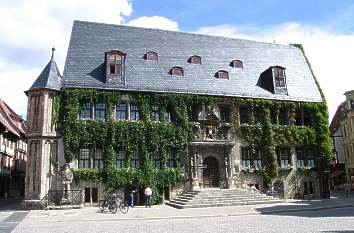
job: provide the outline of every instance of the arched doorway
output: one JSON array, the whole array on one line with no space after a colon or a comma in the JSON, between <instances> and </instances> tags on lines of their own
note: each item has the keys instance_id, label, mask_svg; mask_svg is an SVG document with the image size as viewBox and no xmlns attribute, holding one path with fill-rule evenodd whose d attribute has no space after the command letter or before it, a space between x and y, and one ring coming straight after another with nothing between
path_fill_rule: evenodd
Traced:
<instances>
[{"instance_id":1,"label":"arched doorway","mask_svg":"<svg viewBox=\"0 0 354 233\"><path fill-rule=\"evenodd\" d=\"M218 162L215 158L211 157L207 157L203 162L204 169L203 170L203 181L204 187L219 187L219 169Z\"/></svg>"}]
</instances>

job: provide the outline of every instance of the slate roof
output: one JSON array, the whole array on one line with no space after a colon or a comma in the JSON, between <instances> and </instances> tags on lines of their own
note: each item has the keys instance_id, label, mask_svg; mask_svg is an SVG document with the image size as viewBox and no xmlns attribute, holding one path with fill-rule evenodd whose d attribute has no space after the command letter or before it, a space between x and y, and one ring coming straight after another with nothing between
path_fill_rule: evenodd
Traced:
<instances>
[{"instance_id":1,"label":"slate roof","mask_svg":"<svg viewBox=\"0 0 354 233\"><path fill-rule=\"evenodd\" d=\"M26 126L25 121L12 110L1 98L0 101L0 124L2 124L6 129L17 137L24 136L26 131Z\"/></svg>"},{"instance_id":2,"label":"slate roof","mask_svg":"<svg viewBox=\"0 0 354 233\"><path fill-rule=\"evenodd\" d=\"M299 48L289 45L289 46L245 40L188 33L105 24L80 21L74 21L63 77L62 88L88 88L145 91L185 93L248 97L317 102L322 101L321 95L303 55ZM126 53L125 74L125 85L113 85L105 82L105 52L116 49ZM286 74L288 95L274 94L256 85L261 73L271 66L281 66L286 68ZM181 66L184 70L184 77L170 76L170 69L175 66ZM144 54L149 51L154 51L158 53L159 61L145 61ZM225 70L229 72L229 80L215 79L215 73L219 70ZM202 56L202 65L188 63L188 59L193 55ZM230 62L236 59L243 61L243 69L230 67Z\"/></svg>"},{"instance_id":3,"label":"slate roof","mask_svg":"<svg viewBox=\"0 0 354 233\"><path fill-rule=\"evenodd\" d=\"M52 55L50 60L46 66L38 77L33 84L29 90L42 89L60 90L61 86L61 81L62 77L59 71L56 63L54 59L54 53L55 49L53 47L52 51Z\"/></svg>"}]
</instances>

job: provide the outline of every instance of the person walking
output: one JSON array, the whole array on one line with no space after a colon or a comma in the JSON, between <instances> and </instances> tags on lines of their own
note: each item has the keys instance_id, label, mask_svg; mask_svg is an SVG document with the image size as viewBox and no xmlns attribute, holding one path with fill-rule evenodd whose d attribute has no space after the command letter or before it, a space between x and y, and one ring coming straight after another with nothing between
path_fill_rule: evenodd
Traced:
<instances>
[{"instance_id":1,"label":"person walking","mask_svg":"<svg viewBox=\"0 0 354 233\"><path fill-rule=\"evenodd\" d=\"M151 207L152 197L152 192L151 188L147 186L145 189L144 193L146 198L146 206L145 208L149 207L147 206Z\"/></svg>"},{"instance_id":2,"label":"person walking","mask_svg":"<svg viewBox=\"0 0 354 233\"><path fill-rule=\"evenodd\" d=\"M344 185L344 189L346 198L350 197L349 196L350 188L350 183L348 182L347 181Z\"/></svg>"},{"instance_id":3,"label":"person walking","mask_svg":"<svg viewBox=\"0 0 354 233\"><path fill-rule=\"evenodd\" d=\"M135 197L137 190L136 189L132 189L130 193L130 201L131 207L134 207L135 201Z\"/></svg>"}]
</instances>

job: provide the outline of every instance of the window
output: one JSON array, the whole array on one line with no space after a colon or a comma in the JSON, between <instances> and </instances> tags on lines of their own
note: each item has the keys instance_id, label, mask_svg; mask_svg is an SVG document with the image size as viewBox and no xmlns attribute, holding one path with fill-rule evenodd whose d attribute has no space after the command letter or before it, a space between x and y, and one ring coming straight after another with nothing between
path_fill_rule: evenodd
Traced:
<instances>
[{"instance_id":1,"label":"window","mask_svg":"<svg viewBox=\"0 0 354 233\"><path fill-rule=\"evenodd\" d=\"M179 67L173 67L171 70L171 75L178 76L184 76L183 68Z\"/></svg>"},{"instance_id":2,"label":"window","mask_svg":"<svg viewBox=\"0 0 354 233\"><path fill-rule=\"evenodd\" d=\"M112 54L108 54L107 56L107 60L109 67L109 74L118 75L122 75L122 54L120 54L117 52L112 52Z\"/></svg>"},{"instance_id":3,"label":"window","mask_svg":"<svg viewBox=\"0 0 354 233\"><path fill-rule=\"evenodd\" d=\"M152 166L157 169L160 169L161 167L161 162L160 155L158 153L154 153L152 156Z\"/></svg>"},{"instance_id":4,"label":"window","mask_svg":"<svg viewBox=\"0 0 354 233\"><path fill-rule=\"evenodd\" d=\"M279 159L281 168L283 168L287 167L290 163L290 152L289 148L280 148L279 151Z\"/></svg>"},{"instance_id":5,"label":"window","mask_svg":"<svg viewBox=\"0 0 354 233\"><path fill-rule=\"evenodd\" d=\"M229 106L226 106L222 105L224 106L219 106L220 118L222 122L230 122L230 110Z\"/></svg>"},{"instance_id":6,"label":"window","mask_svg":"<svg viewBox=\"0 0 354 233\"><path fill-rule=\"evenodd\" d=\"M253 114L255 122L256 123L261 123L261 115L260 108L256 106L253 108Z\"/></svg>"},{"instance_id":7,"label":"window","mask_svg":"<svg viewBox=\"0 0 354 233\"><path fill-rule=\"evenodd\" d=\"M306 152L307 160L307 164L305 164L309 167L315 167L315 163L313 151L312 150L308 150L306 151L307 153Z\"/></svg>"},{"instance_id":8,"label":"window","mask_svg":"<svg viewBox=\"0 0 354 233\"><path fill-rule=\"evenodd\" d=\"M167 166L171 168L174 168L176 164L175 156L174 153L170 153L168 159L167 163L168 162Z\"/></svg>"},{"instance_id":9,"label":"window","mask_svg":"<svg viewBox=\"0 0 354 233\"><path fill-rule=\"evenodd\" d=\"M157 61L158 59L158 54L156 52L150 51L145 54L145 59L148 60Z\"/></svg>"},{"instance_id":10,"label":"window","mask_svg":"<svg viewBox=\"0 0 354 233\"><path fill-rule=\"evenodd\" d=\"M305 165L305 151L302 149L296 149L297 161L297 167L304 167Z\"/></svg>"},{"instance_id":11,"label":"window","mask_svg":"<svg viewBox=\"0 0 354 233\"><path fill-rule=\"evenodd\" d=\"M256 170L257 168L257 170L262 168L262 150L258 149L255 151L254 160L254 166Z\"/></svg>"},{"instance_id":12,"label":"window","mask_svg":"<svg viewBox=\"0 0 354 233\"><path fill-rule=\"evenodd\" d=\"M119 150L117 154L116 161L116 167L119 168L124 168L125 160L125 153L126 155L125 151L121 150Z\"/></svg>"},{"instance_id":13,"label":"window","mask_svg":"<svg viewBox=\"0 0 354 233\"><path fill-rule=\"evenodd\" d=\"M116 106L116 119L119 120L127 120L128 118L128 105L125 103L121 103Z\"/></svg>"},{"instance_id":14,"label":"window","mask_svg":"<svg viewBox=\"0 0 354 233\"><path fill-rule=\"evenodd\" d=\"M194 104L191 106L190 117L191 121L196 122L197 122L199 117L198 118L200 111L200 105Z\"/></svg>"},{"instance_id":15,"label":"window","mask_svg":"<svg viewBox=\"0 0 354 233\"><path fill-rule=\"evenodd\" d=\"M192 56L190 58L190 63L193 64L201 64L201 57L196 55Z\"/></svg>"},{"instance_id":16,"label":"window","mask_svg":"<svg viewBox=\"0 0 354 233\"><path fill-rule=\"evenodd\" d=\"M243 64L241 60L234 60L230 62L230 66L235 68L239 68L243 69Z\"/></svg>"},{"instance_id":17,"label":"window","mask_svg":"<svg viewBox=\"0 0 354 233\"><path fill-rule=\"evenodd\" d=\"M240 124L242 124L249 123L250 119L249 119L250 117L249 110L247 106L240 106L239 110L240 120Z\"/></svg>"},{"instance_id":18,"label":"window","mask_svg":"<svg viewBox=\"0 0 354 233\"><path fill-rule=\"evenodd\" d=\"M165 121L169 123L171 122L171 113L169 112L165 112L164 115Z\"/></svg>"},{"instance_id":19,"label":"window","mask_svg":"<svg viewBox=\"0 0 354 233\"><path fill-rule=\"evenodd\" d=\"M131 105L130 108L130 120L134 121L138 121L140 119L139 116L139 110L137 106L135 105Z\"/></svg>"},{"instance_id":20,"label":"window","mask_svg":"<svg viewBox=\"0 0 354 233\"><path fill-rule=\"evenodd\" d=\"M132 157L131 162L132 168L139 168L139 155L138 153L134 153Z\"/></svg>"},{"instance_id":21,"label":"window","mask_svg":"<svg viewBox=\"0 0 354 233\"><path fill-rule=\"evenodd\" d=\"M312 124L311 112L308 110L297 109L295 112L295 125L302 126L311 126Z\"/></svg>"},{"instance_id":22,"label":"window","mask_svg":"<svg viewBox=\"0 0 354 233\"><path fill-rule=\"evenodd\" d=\"M243 168L247 168L250 169L251 167L251 150L248 148L241 148L241 154L242 164Z\"/></svg>"},{"instance_id":23,"label":"window","mask_svg":"<svg viewBox=\"0 0 354 233\"><path fill-rule=\"evenodd\" d=\"M275 87L285 87L285 68L281 67L273 67L273 75L275 82Z\"/></svg>"},{"instance_id":24,"label":"window","mask_svg":"<svg viewBox=\"0 0 354 233\"><path fill-rule=\"evenodd\" d=\"M96 103L95 108L95 120L105 120L106 111L105 107L105 103L101 102L100 103Z\"/></svg>"},{"instance_id":25,"label":"window","mask_svg":"<svg viewBox=\"0 0 354 233\"><path fill-rule=\"evenodd\" d=\"M158 108L157 106L153 106L152 109L152 111L150 113L150 119L153 121L159 121L159 113Z\"/></svg>"},{"instance_id":26,"label":"window","mask_svg":"<svg viewBox=\"0 0 354 233\"><path fill-rule=\"evenodd\" d=\"M80 149L78 159L78 168L90 168L90 150L86 148L82 148L84 149Z\"/></svg>"},{"instance_id":27,"label":"window","mask_svg":"<svg viewBox=\"0 0 354 233\"><path fill-rule=\"evenodd\" d=\"M93 154L93 168L103 168L103 163L102 150L100 149L96 149Z\"/></svg>"},{"instance_id":28,"label":"window","mask_svg":"<svg viewBox=\"0 0 354 233\"><path fill-rule=\"evenodd\" d=\"M273 107L274 108L270 108L270 113L271 123L273 124L277 124L278 120L277 122L277 110Z\"/></svg>"},{"instance_id":29,"label":"window","mask_svg":"<svg viewBox=\"0 0 354 233\"><path fill-rule=\"evenodd\" d=\"M216 73L216 77L220 79L229 79L229 75L227 71L223 70L221 70Z\"/></svg>"},{"instance_id":30,"label":"window","mask_svg":"<svg viewBox=\"0 0 354 233\"><path fill-rule=\"evenodd\" d=\"M282 125L287 125L289 124L288 117L288 112L287 108L281 108L279 112L279 124Z\"/></svg>"}]
</instances>

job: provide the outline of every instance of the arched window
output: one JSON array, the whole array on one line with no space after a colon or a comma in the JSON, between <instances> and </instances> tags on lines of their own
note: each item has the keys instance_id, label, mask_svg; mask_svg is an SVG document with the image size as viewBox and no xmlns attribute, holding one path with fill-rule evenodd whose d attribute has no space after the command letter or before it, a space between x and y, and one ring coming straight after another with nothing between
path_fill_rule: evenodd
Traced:
<instances>
[{"instance_id":1,"label":"arched window","mask_svg":"<svg viewBox=\"0 0 354 233\"><path fill-rule=\"evenodd\" d=\"M157 53L153 51L150 51L146 53L145 56L145 60L150 60L157 61L158 59L158 55Z\"/></svg>"},{"instance_id":2,"label":"arched window","mask_svg":"<svg viewBox=\"0 0 354 233\"><path fill-rule=\"evenodd\" d=\"M243 69L243 64L241 60L234 60L230 62L230 66L235 68L239 68Z\"/></svg>"},{"instance_id":3,"label":"arched window","mask_svg":"<svg viewBox=\"0 0 354 233\"><path fill-rule=\"evenodd\" d=\"M189 62L192 64L201 64L201 57L197 55L194 55L190 57Z\"/></svg>"},{"instance_id":4,"label":"arched window","mask_svg":"<svg viewBox=\"0 0 354 233\"><path fill-rule=\"evenodd\" d=\"M229 79L229 75L227 71L223 70L219 70L216 74L216 78L223 79Z\"/></svg>"},{"instance_id":5,"label":"arched window","mask_svg":"<svg viewBox=\"0 0 354 233\"><path fill-rule=\"evenodd\" d=\"M184 76L184 73L183 68L176 66L172 68L171 71L171 75L178 76Z\"/></svg>"}]
</instances>

